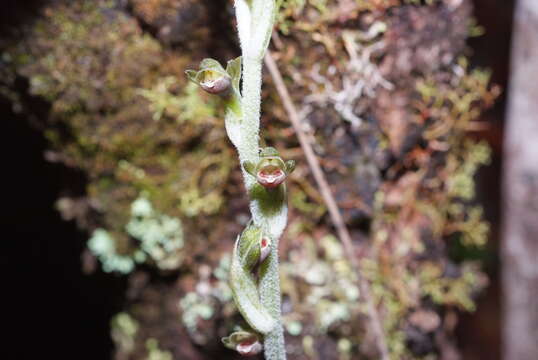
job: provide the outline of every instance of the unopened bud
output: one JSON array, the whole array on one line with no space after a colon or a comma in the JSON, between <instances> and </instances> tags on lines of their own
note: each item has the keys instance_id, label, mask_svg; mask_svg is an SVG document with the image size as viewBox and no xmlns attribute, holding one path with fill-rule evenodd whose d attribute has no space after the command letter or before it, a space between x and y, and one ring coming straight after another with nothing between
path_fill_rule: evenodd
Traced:
<instances>
[{"instance_id":1,"label":"unopened bud","mask_svg":"<svg viewBox=\"0 0 538 360\"><path fill-rule=\"evenodd\" d=\"M271 240L267 237L262 237L260 243L260 256L259 263L262 263L267 257L270 253L271 249Z\"/></svg>"},{"instance_id":2,"label":"unopened bud","mask_svg":"<svg viewBox=\"0 0 538 360\"><path fill-rule=\"evenodd\" d=\"M230 90L231 86L231 79L227 76L221 76L214 79L208 79L200 82L200 87L207 92L211 94L222 95L226 94Z\"/></svg>"},{"instance_id":3,"label":"unopened bud","mask_svg":"<svg viewBox=\"0 0 538 360\"><path fill-rule=\"evenodd\" d=\"M240 354L244 356L253 356L260 353L262 351L263 347L259 340L258 336L254 333L249 331L236 331L229 336L222 339L223 344L228 348L235 350Z\"/></svg>"},{"instance_id":4,"label":"unopened bud","mask_svg":"<svg viewBox=\"0 0 538 360\"><path fill-rule=\"evenodd\" d=\"M186 73L189 79L200 86L205 91L211 94L223 96L227 96L232 93L232 87L238 84L239 79L236 77L240 77L240 60L234 60L230 62L228 68L224 69L220 63L213 59L205 59L200 63L200 67L198 71L192 70L187 70ZM234 83L232 83L232 78L234 79Z\"/></svg>"}]
</instances>

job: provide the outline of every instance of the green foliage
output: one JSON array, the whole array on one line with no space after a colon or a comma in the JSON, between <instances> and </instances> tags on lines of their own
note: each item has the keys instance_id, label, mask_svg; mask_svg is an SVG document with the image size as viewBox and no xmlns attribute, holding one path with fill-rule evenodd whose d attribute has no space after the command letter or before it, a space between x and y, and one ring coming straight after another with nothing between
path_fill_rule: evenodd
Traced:
<instances>
[{"instance_id":1,"label":"green foliage","mask_svg":"<svg viewBox=\"0 0 538 360\"><path fill-rule=\"evenodd\" d=\"M475 265L468 263L463 266L461 273L456 279L452 279L443 275L443 270L438 264L426 263L421 266L418 276L422 285L421 288L423 295L429 296L435 303L440 304L457 306L466 311L475 311L475 304L471 296L476 291L480 289L485 285L483 277L479 275Z\"/></svg>"},{"instance_id":2,"label":"green foliage","mask_svg":"<svg viewBox=\"0 0 538 360\"><path fill-rule=\"evenodd\" d=\"M458 238L463 246L482 247L487 243L489 225L484 221L481 207L468 204L475 196L475 174L480 167L489 163L491 151L487 144L466 138L465 133L474 126L482 108L489 106L498 93L498 88L489 86L489 73L481 70L468 71L466 61L463 57L459 62L461 72L446 74L439 73L418 81L416 90L421 99L414 104L417 110L417 121L426 125L423 135L429 157L437 156L438 163L429 171L417 158L417 171L410 171L392 184L387 183L376 197L376 210L372 229L377 262L364 262L365 273L374 281L374 294L386 310L385 323L392 355L396 358L415 358L407 350L404 324L412 323L412 314L418 310L429 311L426 300L448 309L457 308L472 312L475 308L473 295L484 287L487 281L477 265L464 259L458 267L449 260L441 261L437 251L446 247L445 243ZM434 315L440 323L440 315ZM428 333L433 329L421 330Z\"/></svg>"},{"instance_id":3,"label":"green foliage","mask_svg":"<svg viewBox=\"0 0 538 360\"><path fill-rule=\"evenodd\" d=\"M474 177L477 171L481 166L488 165L490 161L491 151L489 145L484 142L480 142L476 143L468 139L463 145L465 157L462 162L461 159L458 165L453 164L449 178L447 180L447 190L450 196L461 198L463 200L472 200L475 196L475 190Z\"/></svg>"}]
</instances>

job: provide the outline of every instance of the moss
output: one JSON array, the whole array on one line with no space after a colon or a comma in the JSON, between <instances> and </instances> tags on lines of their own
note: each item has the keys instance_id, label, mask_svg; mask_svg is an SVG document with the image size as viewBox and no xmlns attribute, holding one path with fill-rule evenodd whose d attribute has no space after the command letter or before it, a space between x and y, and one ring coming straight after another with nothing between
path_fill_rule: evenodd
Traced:
<instances>
[{"instance_id":1,"label":"moss","mask_svg":"<svg viewBox=\"0 0 538 360\"><path fill-rule=\"evenodd\" d=\"M477 264L464 260L460 266L441 259L446 242L453 241L455 234L465 246L484 247L488 237L489 225L484 221L482 208L468 204L475 195L475 175L478 168L489 163L490 152L489 145L465 137L465 132L474 127L482 107L487 107L498 93L498 89L489 85L489 73L479 70L468 71L465 60L460 58L459 63L463 72L443 80L442 75L417 81L417 91L421 100L416 103L419 115L424 114L423 109L427 109L427 117L418 120L427 125L423 136L427 142L426 151L431 151L429 156L437 158L437 164L429 170L422 164L416 163L417 170L391 184L387 182L376 198L376 209L373 226L377 264L372 262L364 269L374 281L374 293L387 312L385 325L393 358L408 358L414 355L407 352L405 330L406 318L411 309L426 306L428 300L447 308L455 307L468 311L475 310L474 295L487 283Z\"/></svg>"},{"instance_id":2,"label":"moss","mask_svg":"<svg viewBox=\"0 0 538 360\"><path fill-rule=\"evenodd\" d=\"M61 161L84 171L88 176L87 197L92 206L85 215L93 219L87 222L96 239L109 239L111 252L134 256L138 247L127 230L131 205L142 191L147 194L156 212L177 218L215 215L221 211L231 170L234 165L221 123L217 118L220 104L200 97L195 86L187 85L182 71L190 58L172 52L142 30L136 20L115 9L115 3L108 1L65 1L52 5L44 11L43 19L27 30L26 40L10 50L16 71L30 80L30 94L45 98L51 105L46 134ZM111 257L106 263L115 262L123 273L132 270L131 260ZM186 225L186 232L199 227L195 222ZM75 211L68 207L62 207L65 212Z\"/></svg>"}]
</instances>

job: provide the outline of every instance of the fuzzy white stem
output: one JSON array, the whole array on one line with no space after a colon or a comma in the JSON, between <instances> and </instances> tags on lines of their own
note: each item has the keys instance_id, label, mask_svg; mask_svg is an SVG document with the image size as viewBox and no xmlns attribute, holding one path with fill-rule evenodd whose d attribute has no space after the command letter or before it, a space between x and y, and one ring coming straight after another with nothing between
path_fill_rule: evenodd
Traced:
<instances>
[{"instance_id":1,"label":"fuzzy white stem","mask_svg":"<svg viewBox=\"0 0 538 360\"><path fill-rule=\"evenodd\" d=\"M255 164L259 162L259 144L260 112L263 58L267 49L276 13L276 5L274 0L235 0L239 36L242 52L243 67L242 72L243 85L241 106L242 118L238 127L240 134L233 134L241 163L248 161ZM287 222L287 206L285 199L276 213L268 214L262 210L263 205L260 199L251 199L250 207L254 224L262 227L264 233L272 239L272 246L270 254L263 264L259 284L260 300L263 306L278 323L273 330L265 336L264 342L265 356L266 360L286 360L283 330L281 319L281 298L278 262L278 243ZM242 168L246 188L249 193L256 184L256 180Z\"/></svg>"},{"instance_id":2,"label":"fuzzy white stem","mask_svg":"<svg viewBox=\"0 0 538 360\"><path fill-rule=\"evenodd\" d=\"M241 104L243 116L240 127L241 139L238 148L239 157L241 162L248 161L255 163L259 162L259 133L260 113L262 74L262 63L256 60L247 58L243 58L243 73L242 71L243 84L242 93L243 95ZM243 172L246 187L249 191L256 181L244 171Z\"/></svg>"},{"instance_id":3,"label":"fuzzy white stem","mask_svg":"<svg viewBox=\"0 0 538 360\"><path fill-rule=\"evenodd\" d=\"M281 319L281 298L278 259L278 241L273 244L269 257L266 259L265 266L262 272L259 285L261 302L264 307L268 310L271 316L277 320L277 324L270 333L266 335L264 339L265 360L285 360L286 358L283 330Z\"/></svg>"}]
</instances>

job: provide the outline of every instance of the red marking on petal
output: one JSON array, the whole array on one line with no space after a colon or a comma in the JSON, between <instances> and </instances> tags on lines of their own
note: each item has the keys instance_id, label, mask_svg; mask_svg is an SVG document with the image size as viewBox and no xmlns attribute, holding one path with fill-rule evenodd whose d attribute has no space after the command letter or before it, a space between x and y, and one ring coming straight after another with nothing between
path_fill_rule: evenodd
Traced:
<instances>
[{"instance_id":1,"label":"red marking on petal","mask_svg":"<svg viewBox=\"0 0 538 360\"><path fill-rule=\"evenodd\" d=\"M241 343L237 345L236 349L241 355L246 356L253 356L261 352L262 350L262 346L259 341L255 340L256 341L248 341Z\"/></svg>"},{"instance_id":2,"label":"red marking on petal","mask_svg":"<svg viewBox=\"0 0 538 360\"><path fill-rule=\"evenodd\" d=\"M279 169L275 170L277 171L271 172L263 171L263 170L258 172L257 177L258 183L267 188L273 188L281 184L286 178L286 174L282 171Z\"/></svg>"}]
</instances>

